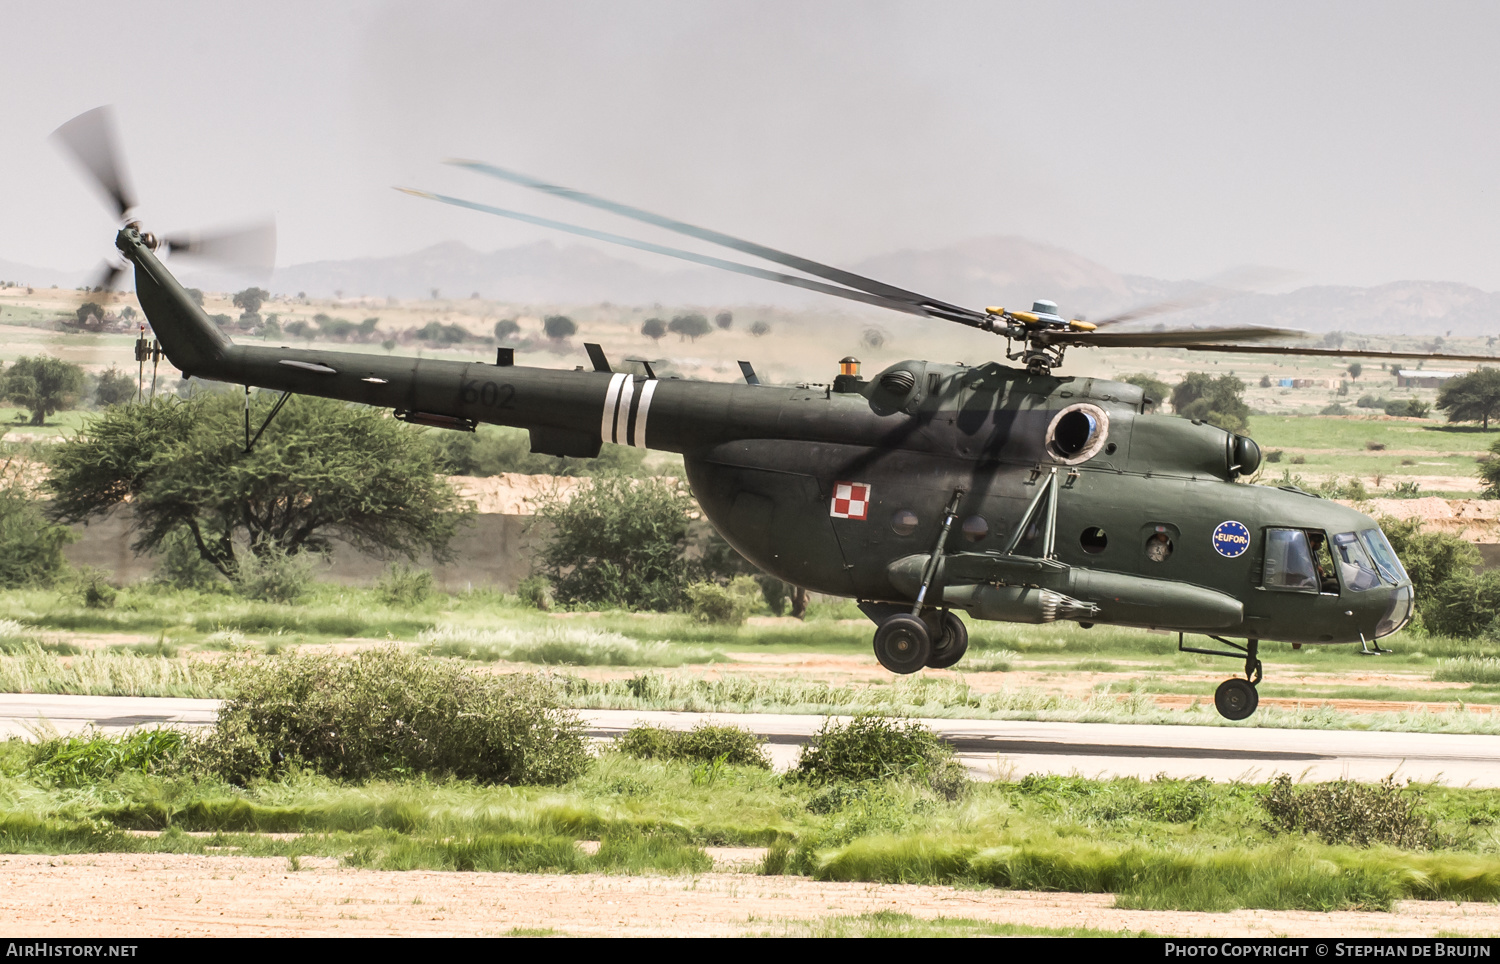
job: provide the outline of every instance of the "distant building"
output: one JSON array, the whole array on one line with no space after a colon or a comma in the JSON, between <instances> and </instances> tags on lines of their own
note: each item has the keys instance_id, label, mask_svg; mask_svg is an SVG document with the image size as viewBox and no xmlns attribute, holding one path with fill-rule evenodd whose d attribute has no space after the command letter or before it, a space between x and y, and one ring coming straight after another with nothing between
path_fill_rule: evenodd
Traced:
<instances>
[{"instance_id":1,"label":"distant building","mask_svg":"<svg viewBox=\"0 0 1500 964\"><path fill-rule=\"evenodd\" d=\"M1448 380L1456 377L1461 373L1443 371L1398 369L1395 374L1397 387L1424 388L1440 388Z\"/></svg>"}]
</instances>

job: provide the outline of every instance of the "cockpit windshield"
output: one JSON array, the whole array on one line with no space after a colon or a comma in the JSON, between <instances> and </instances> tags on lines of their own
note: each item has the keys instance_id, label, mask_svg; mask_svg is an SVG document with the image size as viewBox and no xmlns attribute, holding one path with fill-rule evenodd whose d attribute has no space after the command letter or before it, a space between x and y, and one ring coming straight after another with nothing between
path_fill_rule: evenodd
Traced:
<instances>
[{"instance_id":1,"label":"cockpit windshield","mask_svg":"<svg viewBox=\"0 0 1500 964\"><path fill-rule=\"evenodd\" d=\"M1371 529L1360 532L1360 539L1368 549L1371 556L1383 579L1391 585L1397 585L1410 579L1381 529Z\"/></svg>"},{"instance_id":2,"label":"cockpit windshield","mask_svg":"<svg viewBox=\"0 0 1500 964\"><path fill-rule=\"evenodd\" d=\"M1334 558L1343 584L1353 591L1364 591L1380 585L1380 578L1355 532L1336 533L1332 538Z\"/></svg>"}]
</instances>

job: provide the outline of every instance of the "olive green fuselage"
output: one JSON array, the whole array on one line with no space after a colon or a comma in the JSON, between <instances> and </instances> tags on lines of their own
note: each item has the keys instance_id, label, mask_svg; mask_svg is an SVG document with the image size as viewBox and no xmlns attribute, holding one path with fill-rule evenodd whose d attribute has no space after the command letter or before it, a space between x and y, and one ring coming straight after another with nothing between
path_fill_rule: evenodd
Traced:
<instances>
[{"instance_id":1,"label":"olive green fuselage","mask_svg":"<svg viewBox=\"0 0 1500 964\"><path fill-rule=\"evenodd\" d=\"M1359 512L1304 493L1235 482L1235 438L1212 426L1147 413L1139 388L1099 379L1040 376L994 364L973 368L904 360L886 371L907 376L799 387L715 383L633 375L234 344L219 332L129 227L116 244L135 263L139 301L174 366L201 378L368 404L416 416L515 426L530 430L534 451L592 456L604 441L682 453L692 489L709 518L729 542L765 571L816 592L911 606L917 589L912 559L932 554L950 500L961 493L944 560L927 597L986 617L973 592L1024 587L1052 589L1095 608L1088 621L1300 642L1352 642L1374 638L1406 585L1317 592L1278 592L1263 587L1264 529L1287 527L1332 535L1377 527ZM1073 465L1047 438L1060 411L1081 406L1108 416L1097 452ZM1040 553L1034 532L1004 552L1056 472L1052 559L1034 573L1015 562ZM1224 551L1224 523L1239 523L1249 544ZM1170 540L1171 553L1159 562L1146 552L1151 538Z\"/></svg>"}]
</instances>

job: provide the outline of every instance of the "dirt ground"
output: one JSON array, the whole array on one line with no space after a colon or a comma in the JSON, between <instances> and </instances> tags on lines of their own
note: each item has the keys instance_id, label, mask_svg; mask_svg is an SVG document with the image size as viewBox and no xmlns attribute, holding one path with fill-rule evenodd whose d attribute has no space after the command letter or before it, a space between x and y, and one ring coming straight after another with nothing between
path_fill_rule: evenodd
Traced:
<instances>
[{"instance_id":1,"label":"dirt ground","mask_svg":"<svg viewBox=\"0 0 1500 964\"><path fill-rule=\"evenodd\" d=\"M1251 936L1372 937L1454 935L1485 936L1500 933L1500 905L1402 901L1394 913L1253 911L1214 914L1116 909L1111 895L960 889L930 886L819 882L798 878L720 872L691 877L375 871L339 868L333 860L302 858L300 871L291 869L286 859L229 856L103 854L76 856L1 856L0 916L14 931L50 938L78 936L500 936L543 929L567 936L698 937L782 932L798 922L886 910L927 918L961 918L1044 927L1144 931L1173 936Z\"/></svg>"}]
</instances>

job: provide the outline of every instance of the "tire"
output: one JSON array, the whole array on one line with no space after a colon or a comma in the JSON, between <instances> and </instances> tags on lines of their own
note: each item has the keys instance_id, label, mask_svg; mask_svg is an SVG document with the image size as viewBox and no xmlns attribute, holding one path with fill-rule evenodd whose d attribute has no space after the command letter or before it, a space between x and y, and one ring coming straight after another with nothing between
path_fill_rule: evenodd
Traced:
<instances>
[{"instance_id":1,"label":"tire","mask_svg":"<svg viewBox=\"0 0 1500 964\"><path fill-rule=\"evenodd\" d=\"M957 663L965 654L968 643L968 631L962 619L951 611L944 611L939 618L937 632L930 632L932 643L932 652L926 664L929 668L948 668Z\"/></svg>"},{"instance_id":2,"label":"tire","mask_svg":"<svg viewBox=\"0 0 1500 964\"><path fill-rule=\"evenodd\" d=\"M883 667L896 674L907 675L922 669L927 664L932 652L932 646L926 626L920 618L906 614L897 614L886 619L877 629L874 639L874 650L876 658Z\"/></svg>"},{"instance_id":3,"label":"tire","mask_svg":"<svg viewBox=\"0 0 1500 964\"><path fill-rule=\"evenodd\" d=\"M1248 681L1237 677L1223 681L1215 692L1215 706L1220 715L1231 721L1238 721L1246 719L1254 713L1258 705L1258 690Z\"/></svg>"}]
</instances>

